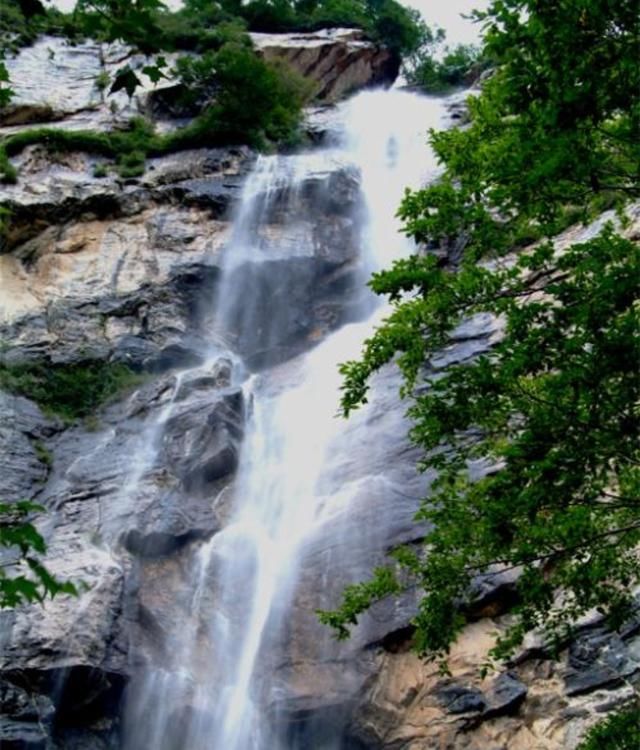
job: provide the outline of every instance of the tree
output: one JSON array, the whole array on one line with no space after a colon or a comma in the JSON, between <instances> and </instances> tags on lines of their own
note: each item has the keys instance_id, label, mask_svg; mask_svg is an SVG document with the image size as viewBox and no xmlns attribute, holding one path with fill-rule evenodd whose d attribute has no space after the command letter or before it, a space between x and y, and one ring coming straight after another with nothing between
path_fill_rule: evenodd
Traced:
<instances>
[{"instance_id":1,"label":"tree","mask_svg":"<svg viewBox=\"0 0 640 750\"><path fill-rule=\"evenodd\" d=\"M429 44L424 45L409 61L405 68L405 75L409 84L430 93L444 92L453 88L467 86L473 83L483 71L489 69L491 62L483 56L481 49L473 45L459 44L452 48L446 47L440 60L436 55L436 49L444 36L434 38Z\"/></svg>"},{"instance_id":2,"label":"tree","mask_svg":"<svg viewBox=\"0 0 640 750\"><path fill-rule=\"evenodd\" d=\"M441 182L406 195L399 212L408 234L424 246L465 247L456 273L423 251L372 278L371 288L393 301L392 313L365 344L361 360L342 365L344 415L365 402L371 376L385 364L395 362L404 376L401 396L407 400L413 424L411 439L424 450L420 468L439 472L417 518L432 525L422 547L394 551L395 566L377 570L371 580L348 588L338 609L319 614L342 638L371 603L416 581L425 591L414 624L416 649L427 657L444 657L464 624L477 578L504 568L520 570L513 624L497 641L492 656L509 657L532 628L545 628L550 648L559 648L579 616L595 606L615 628L636 608L630 587L640 580L640 565L636 549L640 539L640 311L639 304L640 254L637 244L617 234L611 223L590 240L561 248L550 239L571 222L589 219L607 207L617 208L619 225L625 226L624 203L640 194L640 70L637 64L640 24L636 1L573 0L545 4L534 0L495 0L484 15L486 52L499 66L477 99L468 101L472 124L466 129L431 134L431 142L445 169ZM488 313L501 323L502 337L487 354L439 371L433 356L449 342L452 329L476 313ZM481 478L471 479L470 465L484 467Z\"/></svg>"}]
</instances>

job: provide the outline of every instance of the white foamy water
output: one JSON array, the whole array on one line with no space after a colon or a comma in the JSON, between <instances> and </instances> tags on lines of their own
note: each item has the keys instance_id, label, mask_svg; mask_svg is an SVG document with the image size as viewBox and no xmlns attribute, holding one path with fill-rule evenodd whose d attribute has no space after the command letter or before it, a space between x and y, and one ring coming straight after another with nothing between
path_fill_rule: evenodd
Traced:
<instances>
[{"instance_id":1,"label":"white foamy water","mask_svg":"<svg viewBox=\"0 0 640 750\"><path fill-rule=\"evenodd\" d=\"M190 605L182 632L167 634L175 668L152 669L131 701L127 747L131 750L151 747L163 750L288 750L276 741L261 700L274 691L264 649L282 632L298 577L301 552L322 518L322 509L349 502L349 493L336 489L334 499L322 494L319 485L332 460L332 444L345 428L337 416L340 381L338 363L356 356L364 339L382 313L370 300L362 306L361 322L343 326L306 354L246 379L243 386L250 412L234 492L234 504L226 527L201 547L191 562ZM236 216L232 240L225 257L227 279L215 311L219 323L236 310L239 294L249 311L240 326L239 338L261 325L268 339L280 319L278 307L287 305L286 295L273 300L267 321L257 321L249 288L238 287L239 269L255 263L304 255L309 248L274 246L264 226L275 201L295 201L296 193L309 177L346 165L359 169L366 216L361 237L366 272L386 267L392 260L410 251L409 242L400 234L396 212L406 186L417 187L437 174L434 158L426 144L428 128L444 126L444 102L397 90L363 92L339 107L343 136L340 146L297 155L260 157L246 184ZM176 712L181 712L179 735L176 740ZM302 217L293 215L287 220L294 224Z\"/></svg>"}]
</instances>

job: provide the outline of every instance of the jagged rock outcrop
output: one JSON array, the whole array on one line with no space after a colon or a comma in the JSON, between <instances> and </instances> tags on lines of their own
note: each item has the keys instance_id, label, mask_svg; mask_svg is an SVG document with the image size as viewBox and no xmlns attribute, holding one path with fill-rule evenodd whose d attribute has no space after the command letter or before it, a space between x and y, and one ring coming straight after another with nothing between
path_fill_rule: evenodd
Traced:
<instances>
[{"instance_id":1,"label":"jagged rock outcrop","mask_svg":"<svg viewBox=\"0 0 640 750\"><path fill-rule=\"evenodd\" d=\"M123 45L97 43L90 40L72 43L61 37L45 36L5 61L15 94L10 105L0 113L0 134L14 132L27 125L48 123L69 130L108 130L123 124L136 115L152 116L160 130L170 129L181 123L172 118L169 103L177 82L170 74L155 85L144 75L140 75L141 85L131 99L122 91L107 96L107 81L113 80L117 70L126 64L134 70L140 70L148 63L143 55L133 54ZM352 29L328 29L315 32L283 34L250 34L256 49L268 60L283 60L299 73L315 84L317 100L334 102L351 92L365 86L390 84L398 74L398 64L388 51L365 39L362 32ZM170 55L166 58L171 63L177 55Z\"/></svg>"},{"instance_id":2,"label":"jagged rock outcrop","mask_svg":"<svg viewBox=\"0 0 640 750\"><path fill-rule=\"evenodd\" d=\"M7 343L1 359L11 363L45 358L58 363L95 358L118 361L147 369L160 369L179 364L193 364L203 356L205 323L212 310L223 249L230 239L229 218L252 155L248 149L217 149L186 152L179 155L151 160L146 177L127 185L90 176L91 159L79 156L62 165L45 168L45 163L27 152L24 163L34 165L17 185L0 188L0 197L12 211L12 226L7 242L8 253L0 254L0 337ZM287 344L300 347L315 331L337 325L347 301L342 293L357 275L358 241L358 175L348 170L310 172L295 194L281 192L272 196L268 218L257 241L266 249L262 262L241 264L235 271L241 283L255 285L253 315L263 315L261 309L285 277L271 271L278 262L295 276L296 284L287 287L291 294L290 321L277 341L261 341L258 327L243 347L246 354L258 348L262 356ZM300 247L300 256L292 265L278 260L278 249L295 244ZM237 309L227 317L232 330L247 314L246 298L239 294ZM294 225L285 218L298 211L302 219Z\"/></svg>"},{"instance_id":3,"label":"jagged rock outcrop","mask_svg":"<svg viewBox=\"0 0 640 750\"><path fill-rule=\"evenodd\" d=\"M388 84L398 75L399 63L389 51L368 41L361 31L354 29L329 29L316 32L281 34L270 34L252 33L251 37L256 48L267 60L281 59L302 75L316 84L316 98L328 102L336 101L351 92L364 86Z\"/></svg>"}]
</instances>

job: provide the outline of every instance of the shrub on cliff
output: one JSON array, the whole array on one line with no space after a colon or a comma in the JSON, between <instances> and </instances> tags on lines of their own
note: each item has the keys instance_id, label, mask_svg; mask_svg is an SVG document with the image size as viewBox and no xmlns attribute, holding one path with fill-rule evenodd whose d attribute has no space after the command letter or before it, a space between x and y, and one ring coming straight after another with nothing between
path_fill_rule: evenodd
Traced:
<instances>
[{"instance_id":1,"label":"shrub on cliff","mask_svg":"<svg viewBox=\"0 0 640 750\"><path fill-rule=\"evenodd\" d=\"M240 36L227 42L216 53L207 53L200 58L188 57L178 61L177 70L190 100L204 105L203 114L190 128L193 133L199 132L202 138L226 142L244 142L257 146L264 146L269 142L275 143L288 142L294 138L300 122L301 109L311 92L310 85L284 64L266 63L255 55L247 36Z\"/></svg>"},{"instance_id":2,"label":"shrub on cliff","mask_svg":"<svg viewBox=\"0 0 640 750\"><path fill-rule=\"evenodd\" d=\"M139 117L132 119L128 128L110 132L68 131L50 127L30 128L8 136L0 142L0 182L16 182L18 174L8 159L32 144L42 144L53 151L84 151L115 159L115 168L122 178L136 177L143 173L146 158L188 148L245 143L260 149L268 149L274 145L295 143L298 137L303 105L311 94L311 85L284 64L265 62L256 55L246 35L240 35L224 43L218 51L181 59L177 64L177 73L185 85L185 97L201 111L188 125L164 135L157 134L151 123Z\"/></svg>"},{"instance_id":3,"label":"shrub on cliff","mask_svg":"<svg viewBox=\"0 0 640 750\"><path fill-rule=\"evenodd\" d=\"M640 745L640 708L636 702L630 706L608 716L589 731L582 743L578 746L577 750L636 750Z\"/></svg>"},{"instance_id":4,"label":"shrub on cliff","mask_svg":"<svg viewBox=\"0 0 640 750\"><path fill-rule=\"evenodd\" d=\"M429 93L441 93L457 87L469 86L477 79L482 72L490 67L490 60L485 56L480 48L473 45L460 44L452 48L446 48L441 56L437 55L434 48L439 40L434 44L426 45L414 55L405 68L405 76L409 84Z\"/></svg>"},{"instance_id":5,"label":"shrub on cliff","mask_svg":"<svg viewBox=\"0 0 640 750\"><path fill-rule=\"evenodd\" d=\"M0 364L0 389L29 398L37 403L45 413L59 417L68 422L91 415L102 405L118 394L141 382L144 376L119 363L109 363L96 360L90 360L76 364L54 365L39 363L16 365L8 365Z\"/></svg>"},{"instance_id":6,"label":"shrub on cliff","mask_svg":"<svg viewBox=\"0 0 640 750\"><path fill-rule=\"evenodd\" d=\"M372 39L386 46L399 57L411 54L422 45L426 28L418 12L393 0L251 0L246 3L239 3L234 0L224 0L219 6L230 16L243 18L251 31L268 32L307 31L328 27L347 27L360 28ZM203 0L186 0L186 12L201 13L204 4Z\"/></svg>"}]
</instances>

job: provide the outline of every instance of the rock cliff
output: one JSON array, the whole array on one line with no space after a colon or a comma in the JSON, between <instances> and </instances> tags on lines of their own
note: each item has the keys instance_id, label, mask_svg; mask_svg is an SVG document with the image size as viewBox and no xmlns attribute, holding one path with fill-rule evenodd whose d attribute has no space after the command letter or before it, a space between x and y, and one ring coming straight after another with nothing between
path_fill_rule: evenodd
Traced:
<instances>
[{"instance_id":1,"label":"rock cliff","mask_svg":"<svg viewBox=\"0 0 640 750\"><path fill-rule=\"evenodd\" d=\"M150 160L143 178L94 177L95 159L83 154L56 156L32 146L20 155L21 180L0 190L0 201L12 210L11 230L0 258L0 366L9 368L44 362L48 368L123 363L142 378L140 383L73 424L46 412L25 397L0 392L1 497L30 497L48 508L40 523L48 544L47 564L56 575L84 583L79 598L59 597L42 605L0 612L0 744L10 750L29 748L95 750L120 747L126 703L143 669L151 663L178 666L169 633L182 633L188 618L188 565L201 544L225 526L250 400L231 376L241 357L251 369L266 370L274 390L295 381L299 355L352 317L362 283L360 174L343 164L326 162L291 187L281 186L265 203L258 234L260 247L275 248L267 263L240 262L234 269L240 290L221 321L215 315L224 255L233 231L231 218L256 155L245 148L198 150ZM325 496L337 498L344 483L356 489L349 502L330 511L305 548L287 627L270 644L261 667L274 673L277 688L265 708L282 726L289 747L316 747L320 739L341 748L383 748L387 750L552 750L575 747L588 725L629 696L640 675L640 620L614 635L595 616L583 622L556 662L534 638L512 663L482 680L479 673L494 632L508 617L512 578L497 574L482 582L472 620L451 654L451 675L444 677L409 650L416 593L374 606L347 644L336 644L316 620L314 609L334 605L344 584L365 577L391 546L420 539L412 518L430 478L418 475L392 370L378 378L369 409L350 421L334 447L335 459L322 482ZM100 66L111 65L114 51L100 57L91 42L72 48L45 38L10 63L19 101L2 123L6 132L28 122L54 121L61 127L111 127L114 119L148 107L148 94L110 110L93 83ZM348 31L313 35L256 36L255 43L265 56L280 55L318 82L319 94L328 100L387 75L388 58ZM459 329L439 365L485 352L499 334L495 321L480 316ZM274 298L286 296L289 306L277 323L278 336L265 340L260 328ZM205 611L216 609L216 588L207 588ZM178 719L171 747L181 749Z\"/></svg>"},{"instance_id":2,"label":"rock cliff","mask_svg":"<svg viewBox=\"0 0 640 750\"><path fill-rule=\"evenodd\" d=\"M153 116L160 130L176 126L163 104L177 82L169 75L154 86L146 76L140 76L143 85L131 99L123 91L107 96L100 79L106 75L112 80L117 70L125 64L138 71L146 64L145 58L118 44L99 44L92 41L79 42L72 45L62 38L46 36L6 60L6 64L15 94L10 105L0 115L0 134L14 131L27 124L40 123L53 123L65 129L83 129L106 130L125 122L135 115ZM314 84L314 93L317 100L328 103L334 102L351 92L366 86L391 84L398 73L398 65L388 51L364 39L361 32L351 29L331 29L303 34L250 34L257 52L268 60L282 60Z\"/></svg>"}]
</instances>

